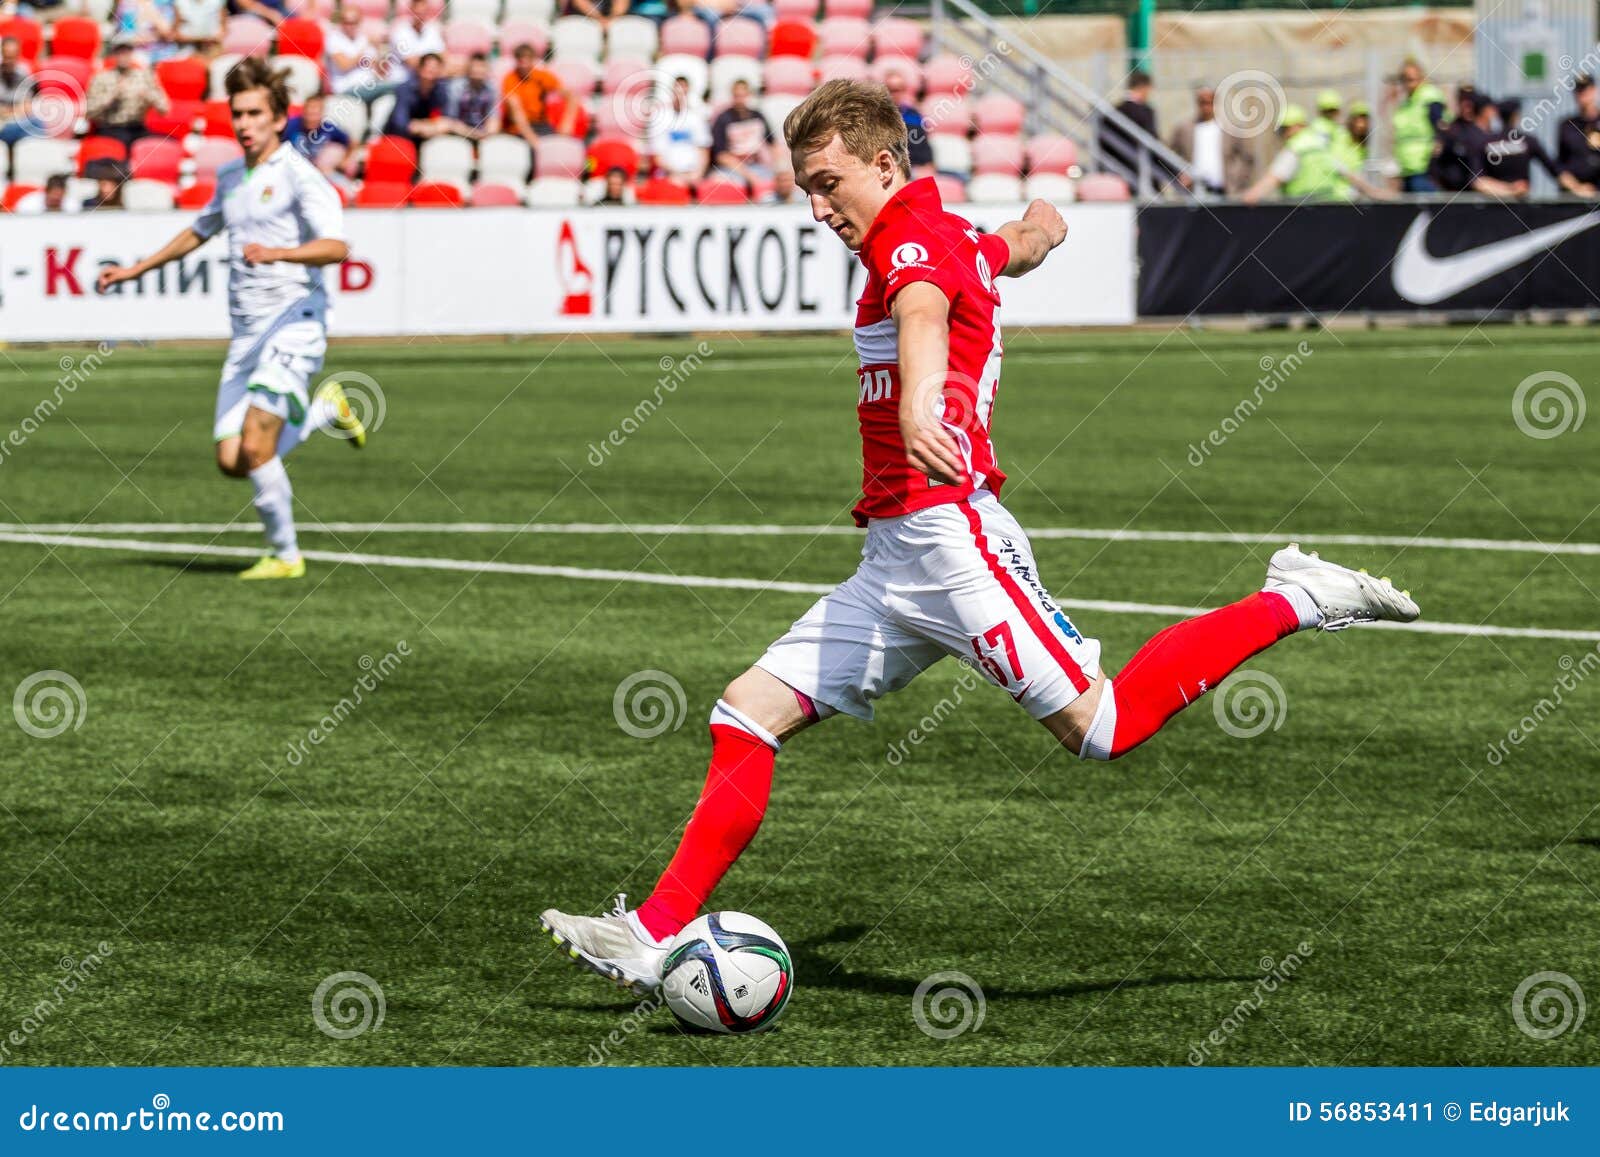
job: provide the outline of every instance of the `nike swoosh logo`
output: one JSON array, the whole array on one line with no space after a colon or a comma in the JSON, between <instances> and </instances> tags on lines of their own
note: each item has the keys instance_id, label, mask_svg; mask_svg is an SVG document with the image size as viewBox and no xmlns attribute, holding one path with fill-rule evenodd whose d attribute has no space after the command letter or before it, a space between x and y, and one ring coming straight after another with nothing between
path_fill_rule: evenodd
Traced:
<instances>
[{"instance_id":1,"label":"nike swoosh logo","mask_svg":"<svg viewBox=\"0 0 1600 1157\"><path fill-rule=\"evenodd\" d=\"M1424 210L1413 222L1400 242L1392 267L1392 285L1401 297L1413 303L1427 305L1439 302L1562 243L1568 239L1600 224L1600 210L1583 214L1566 221L1532 230L1524 234L1441 258L1434 257L1426 249L1425 238L1433 213Z\"/></svg>"}]
</instances>

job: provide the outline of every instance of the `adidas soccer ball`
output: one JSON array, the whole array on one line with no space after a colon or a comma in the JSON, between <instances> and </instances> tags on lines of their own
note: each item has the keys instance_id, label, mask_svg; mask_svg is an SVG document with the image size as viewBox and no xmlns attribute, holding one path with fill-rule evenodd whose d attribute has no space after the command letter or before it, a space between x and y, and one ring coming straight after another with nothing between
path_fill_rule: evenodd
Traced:
<instances>
[{"instance_id":1,"label":"adidas soccer ball","mask_svg":"<svg viewBox=\"0 0 1600 1157\"><path fill-rule=\"evenodd\" d=\"M672 1012L687 1025L722 1033L754 1033L770 1028L782 1015L793 989L793 966L787 947L777 933L764 922L743 913L723 912L703 915L686 926L673 941L663 962L663 993Z\"/></svg>"}]
</instances>

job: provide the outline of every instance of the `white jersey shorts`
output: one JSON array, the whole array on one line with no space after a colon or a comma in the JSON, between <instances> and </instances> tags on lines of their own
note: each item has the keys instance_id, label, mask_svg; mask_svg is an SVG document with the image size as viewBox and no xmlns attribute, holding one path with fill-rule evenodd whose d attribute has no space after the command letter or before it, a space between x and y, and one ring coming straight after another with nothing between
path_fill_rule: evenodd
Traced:
<instances>
[{"instance_id":1,"label":"white jersey shorts","mask_svg":"<svg viewBox=\"0 0 1600 1157\"><path fill-rule=\"evenodd\" d=\"M820 703L850 716L871 720L875 698L899 689L947 654L967 660L1015 698L1034 718L1043 718L1074 702L1100 672L1100 642L1082 636L1040 581L1030 543L1018 523L991 493L980 489L968 500L869 522L861 563L854 575L817 601L755 664Z\"/></svg>"},{"instance_id":2,"label":"white jersey shorts","mask_svg":"<svg viewBox=\"0 0 1600 1157\"><path fill-rule=\"evenodd\" d=\"M310 403L310 380L322 367L327 345L324 301L318 295L305 298L263 323L236 332L229 345L219 385L215 411L214 441L238 436L242 432L246 411L252 407L268 411L294 426L304 424Z\"/></svg>"}]
</instances>

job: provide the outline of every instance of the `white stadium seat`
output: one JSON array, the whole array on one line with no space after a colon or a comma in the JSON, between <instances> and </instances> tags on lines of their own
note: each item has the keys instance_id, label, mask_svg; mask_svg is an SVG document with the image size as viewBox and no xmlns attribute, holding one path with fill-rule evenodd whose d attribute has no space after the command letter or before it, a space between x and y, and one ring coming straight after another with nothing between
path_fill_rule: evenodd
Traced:
<instances>
[{"instance_id":1,"label":"white stadium seat","mask_svg":"<svg viewBox=\"0 0 1600 1157\"><path fill-rule=\"evenodd\" d=\"M1076 201L1076 184L1071 178L1061 174L1049 173L1038 173L1030 176L1025 180L1025 200L1040 199L1059 204Z\"/></svg>"},{"instance_id":2,"label":"white stadium seat","mask_svg":"<svg viewBox=\"0 0 1600 1157\"><path fill-rule=\"evenodd\" d=\"M48 177L58 173L76 171L77 140L27 137L20 140L12 147L11 154L14 170L12 178L15 183L42 186Z\"/></svg>"},{"instance_id":3,"label":"white stadium seat","mask_svg":"<svg viewBox=\"0 0 1600 1157\"><path fill-rule=\"evenodd\" d=\"M969 201L976 203L1008 203L1017 202L1022 199L1021 181L1015 177L1003 174L990 173L973 177L967 184L967 196Z\"/></svg>"},{"instance_id":4,"label":"white stadium seat","mask_svg":"<svg viewBox=\"0 0 1600 1157\"><path fill-rule=\"evenodd\" d=\"M927 137L933 154L935 170L965 177L971 173L972 167L971 146L964 137L942 134Z\"/></svg>"},{"instance_id":5,"label":"white stadium seat","mask_svg":"<svg viewBox=\"0 0 1600 1157\"><path fill-rule=\"evenodd\" d=\"M396 98L394 92L386 92L372 100L369 110L368 133L369 138L376 138L382 134L396 103Z\"/></svg>"},{"instance_id":6,"label":"white stadium seat","mask_svg":"<svg viewBox=\"0 0 1600 1157\"><path fill-rule=\"evenodd\" d=\"M606 60L634 58L653 59L657 52L658 32L654 21L638 16L623 16L613 20L608 30L606 41Z\"/></svg>"},{"instance_id":7,"label":"white stadium seat","mask_svg":"<svg viewBox=\"0 0 1600 1157\"><path fill-rule=\"evenodd\" d=\"M709 65L705 59L685 54L666 54L656 60L656 68L664 83L669 83L672 78L681 75L688 79L691 95L698 99L704 100L709 83Z\"/></svg>"},{"instance_id":8,"label":"white stadium seat","mask_svg":"<svg viewBox=\"0 0 1600 1157\"><path fill-rule=\"evenodd\" d=\"M364 140L368 124L368 111L366 103L359 98L349 94L337 94L326 96L324 104L324 117L343 131L354 143Z\"/></svg>"},{"instance_id":9,"label":"white stadium seat","mask_svg":"<svg viewBox=\"0 0 1600 1157\"><path fill-rule=\"evenodd\" d=\"M424 140L419 149L420 180L450 182L466 189L470 184L470 177L475 161L472 143L462 136L442 135Z\"/></svg>"},{"instance_id":10,"label":"white stadium seat","mask_svg":"<svg viewBox=\"0 0 1600 1157\"><path fill-rule=\"evenodd\" d=\"M549 24L554 17L558 6L557 0L505 0L504 11L501 18L502 23L527 22Z\"/></svg>"},{"instance_id":11,"label":"white stadium seat","mask_svg":"<svg viewBox=\"0 0 1600 1157\"><path fill-rule=\"evenodd\" d=\"M792 110L804 101L802 97L783 94L762 96L757 102L757 106L775 137L781 138L784 121Z\"/></svg>"},{"instance_id":12,"label":"white stadium seat","mask_svg":"<svg viewBox=\"0 0 1600 1157\"><path fill-rule=\"evenodd\" d=\"M320 91L322 87L322 78L319 63L302 56L275 56L272 62L274 66L288 72L287 83L292 104L297 105L302 104L306 98Z\"/></svg>"},{"instance_id":13,"label":"white stadium seat","mask_svg":"<svg viewBox=\"0 0 1600 1157\"><path fill-rule=\"evenodd\" d=\"M741 78L749 83L753 94L760 94L762 79L762 63L755 58L743 56L720 56L712 61L710 71L710 102L714 105L720 105L729 99L733 83Z\"/></svg>"},{"instance_id":14,"label":"white stadium seat","mask_svg":"<svg viewBox=\"0 0 1600 1157\"><path fill-rule=\"evenodd\" d=\"M523 139L507 134L497 134L483 140L478 147L479 182L484 183L509 185L520 189L527 182L532 164L531 149Z\"/></svg>"},{"instance_id":15,"label":"white stadium seat","mask_svg":"<svg viewBox=\"0 0 1600 1157\"><path fill-rule=\"evenodd\" d=\"M448 8L451 21L462 20L478 22L493 27L497 22L502 0L450 0Z\"/></svg>"},{"instance_id":16,"label":"white stadium seat","mask_svg":"<svg viewBox=\"0 0 1600 1157\"><path fill-rule=\"evenodd\" d=\"M551 29L551 59L571 58L594 62L600 60L603 34L601 25L591 18L583 16L565 16L556 20Z\"/></svg>"},{"instance_id":17,"label":"white stadium seat","mask_svg":"<svg viewBox=\"0 0 1600 1157\"><path fill-rule=\"evenodd\" d=\"M574 178L545 177L537 179L527 186L526 195L526 204L531 207L570 207L579 204L582 191L582 182Z\"/></svg>"},{"instance_id":18,"label":"white stadium seat","mask_svg":"<svg viewBox=\"0 0 1600 1157\"><path fill-rule=\"evenodd\" d=\"M136 212L150 212L170 210L174 204L174 189L164 182L135 178L124 183L122 190L122 198L123 206L126 210Z\"/></svg>"},{"instance_id":19,"label":"white stadium seat","mask_svg":"<svg viewBox=\"0 0 1600 1157\"><path fill-rule=\"evenodd\" d=\"M238 54L224 53L213 58L209 65L209 91L217 95L221 100L226 93L226 83L227 75L243 57Z\"/></svg>"}]
</instances>

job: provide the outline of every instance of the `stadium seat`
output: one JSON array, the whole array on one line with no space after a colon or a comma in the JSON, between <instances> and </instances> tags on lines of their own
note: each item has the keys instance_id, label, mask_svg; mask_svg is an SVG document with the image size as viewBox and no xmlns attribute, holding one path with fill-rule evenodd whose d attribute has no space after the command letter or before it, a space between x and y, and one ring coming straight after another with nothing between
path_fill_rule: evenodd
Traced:
<instances>
[{"instance_id":1,"label":"stadium seat","mask_svg":"<svg viewBox=\"0 0 1600 1157\"><path fill-rule=\"evenodd\" d=\"M199 211L208 205L215 190L215 183L198 181L194 184L179 190L175 202L175 207L179 209Z\"/></svg>"},{"instance_id":2,"label":"stadium seat","mask_svg":"<svg viewBox=\"0 0 1600 1157\"><path fill-rule=\"evenodd\" d=\"M1076 200L1076 184L1070 177L1051 172L1040 172L1029 175L1024 182L1024 200L1041 199L1058 204L1070 203Z\"/></svg>"},{"instance_id":3,"label":"stadium seat","mask_svg":"<svg viewBox=\"0 0 1600 1157\"><path fill-rule=\"evenodd\" d=\"M781 141L783 123L791 111L803 101L803 96L788 94L768 94L758 99L757 106L775 137Z\"/></svg>"},{"instance_id":4,"label":"stadium seat","mask_svg":"<svg viewBox=\"0 0 1600 1157\"><path fill-rule=\"evenodd\" d=\"M981 203L1013 203L1021 200L1022 182L1018 177L997 173L975 175L967 184L966 195L970 202Z\"/></svg>"},{"instance_id":5,"label":"stadium seat","mask_svg":"<svg viewBox=\"0 0 1600 1157\"><path fill-rule=\"evenodd\" d=\"M410 183L414 178L417 162L417 153L414 145L408 138L384 135L374 140L369 147L366 161L365 178L368 183Z\"/></svg>"},{"instance_id":6,"label":"stadium seat","mask_svg":"<svg viewBox=\"0 0 1600 1157\"><path fill-rule=\"evenodd\" d=\"M35 20L22 17L10 17L0 21L0 38L13 38L19 41L20 53L23 59L31 63L35 62L41 53L43 42L43 26Z\"/></svg>"},{"instance_id":7,"label":"stadium seat","mask_svg":"<svg viewBox=\"0 0 1600 1157\"><path fill-rule=\"evenodd\" d=\"M742 79L749 84L753 92L760 92L762 73L762 63L754 57L736 55L716 57L710 64L710 100L712 104L719 105L729 100L734 82ZM747 20L742 23L755 23Z\"/></svg>"},{"instance_id":8,"label":"stadium seat","mask_svg":"<svg viewBox=\"0 0 1600 1157\"><path fill-rule=\"evenodd\" d=\"M991 93L978 100L975 108L974 117L977 131L981 134L992 133L1014 135L1021 133L1025 114L1024 106L1014 98L1000 93Z\"/></svg>"},{"instance_id":9,"label":"stadium seat","mask_svg":"<svg viewBox=\"0 0 1600 1157\"><path fill-rule=\"evenodd\" d=\"M197 131L197 125L203 124L204 106L200 100L178 100L169 98L169 112L161 113L153 109L146 113L145 124L147 131L156 135L182 137Z\"/></svg>"},{"instance_id":10,"label":"stadium seat","mask_svg":"<svg viewBox=\"0 0 1600 1157\"><path fill-rule=\"evenodd\" d=\"M921 91L923 84L922 67L912 58L900 56L880 56L873 61L869 68L869 76L879 83L886 83L890 74L897 74L905 80L912 96Z\"/></svg>"},{"instance_id":11,"label":"stadium seat","mask_svg":"<svg viewBox=\"0 0 1600 1157\"><path fill-rule=\"evenodd\" d=\"M681 75L688 80L691 95L699 99L703 99L708 88L710 67L706 59L684 54L672 54L659 57L656 62L656 67L660 76L668 80Z\"/></svg>"},{"instance_id":12,"label":"stadium seat","mask_svg":"<svg viewBox=\"0 0 1600 1157\"><path fill-rule=\"evenodd\" d=\"M551 60L575 59L598 63L601 55L603 27L592 18L584 16L564 16L557 19L551 27Z\"/></svg>"},{"instance_id":13,"label":"stadium seat","mask_svg":"<svg viewBox=\"0 0 1600 1157\"><path fill-rule=\"evenodd\" d=\"M1082 202L1120 202L1130 200L1130 193L1128 185L1121 177L1108 173L1092 173L1081 177L1076 184L1077 199Z\"/></svg>"},{"instance_id":14,"label":"stadium seat","mask_svg":"<svg viewBox=\"0 0 1600 1157\"><path fill-rule=\"evenodd\" d=\"M276 52L280 56L299 56L320 62L323 56L325 37L323 26L315 19L288 18L278 24Z\"/></svg>"},{"instance_id":15,"label":"stadium seat","mask_svg":"<svg viewBox=\"0 0 1600 1157\"><path fill-rule=\"evenodd\" d=\"M122 203L125 210L136 212L146 212L165 211L173 208L175 190L173 186L163 181L136 178L126 181L122 188Z\"/></svg>"},{"instance_id":16,"label":"stadium seat","mask_svg":"<svg viewBox=\"0 0 1600 1157\"><path fill-rule=\"evenodd\" d=\"M503 21L526 21L548 25L553 18L558 6L558 0L505 0L505 7L502 17Z\"/></svg>"},{"instance_id":17,"label":"stadium seat","mask_svg":"<svg viewBox=\"0 0 1600 1157\"><path fill-rule=\"evenodd\" d=\"M799 57L809 62L816 49L818 38L815 28L811 24L788 20L780 20L773 28L770 36L768 51L769 59L776 58Z\"/></svg>"},{"instance_id":18,"label":"stadium seat","mask_svg":"<svg viewBox=\"0 0 1600 1157\"><path fill-rule=\"evenodd\" d=\"M656 80L649 59L640 57L624 58L616 57L606 62L601 80L601 93L608 96L615 94L645 94Z\"/></svg>"},{"instance_id":19,"label":"stadium seat","mask_svg":"<svg viewBox=\"0 0 1600 1157\"><path fill-rule=\"evenodd\" d=\"M833 21L842 18L866 19L871 15L875 0L826 0L824 11L826 20Z\"/></svg>"},{"instance_id":20,"label":"stadium seat","mask_svg":"<svg viewBox=\"0 0 1600 1157\"><path fill-rule=\"evenodd\" d=\"M830 19L821 24L819 40L823 57L838 56L848 56L864 60L868 54L871 41L870 26L866 20L857 18Z\"/></svg>"},{"instance_id":21,"label":"stadium seat","mask_svg":"<svg viewBox=\"0 0 1600 1157\"><path fill-rule=\"evenodd\" d=\"M964 182L957 178L941 174L935 177L936 184L940 194L941 200L945 205L962 204L967 200Z\"/></svg>"},{"instance_id":22,"label":"stadium seat","mask_svg":"<svg viewBox=\"0 0 1600 1157\"><path fill-rule=\"evenodd\" d=\"M673 16L665 21L660 29L659 50L664 55L686 54L705 59L710 55L711 32L708 26L698 18L690 15Z\"/></svg>"},{"instance_id":23,"label":"stadium seat","mask_svg":"<svg viewBox=\"0 0 1600 1157\"><path fill-rule=\"evenodd\" d=\"M342 130L354 144L364 139L368 125L368 109L365 102L352 94L334 94L326 97L324 103L324 118Z\"/></svg>"},{"instance_id":24,"label":"stadium seat","mask_svg":"<svg viewBox=\"0 0 1600 1157\"><path fill-rule=\"evenodd\" d=\"M224 28L221 46L223 53L244 56L268 56L272 51L273 26L264 20L248 15L229 15Z\"/></svg>"},{"instance_id":25,"label":"stadium seat","mask_svg":"<svg viewBox=\"0 0 1600 1157\"><path fill-rule=\"evenodd\" d=\"M382 134L394 109L396 98L393 92L388 92L375 97L371 103L368 111L367 132L366 139L374 139Z\"/></svg>"},{"instance_id":26,"label":"stadium seat","mask_svg":"<svg viewBox=\"0 0 1600 1157\"><path fill-rule=\"evenodd\" d=\"M578 178L584 174L587 161L587 153L583 140L576 137L553 135L542 138L534 151L533 170L535 178L558 177Z\"/></svg>"},{"instance_id":27,"label":"stadium seat","mask_svg":"<svg viewBox=\"0 0 1600 1157\"><path fill-rule=\"evenodd\" d=\"M893 17L885 17L874 24L871 32L874 56L907 57L917 60L921 56L924 43L924 33L920 25L908 19Z\"/></svg>"},{"instance_id":28,"label":"stadium seat","mask_svg":"<svg viewBox=\"0 0 1600 1157\"><path fill-rule=\"evenodd\" d=\"M719 24L716 37L715 50L717 56L742 56L758 59L762 58L766 45L766 32L762 25L755 20L747 19L726 19Z\"/></svg>"},{"instance_id":29,"label":"stadium seat","mask_svg":"<svg viewBox=\"0 0 1600 1157\"><path fill-rule=\"evenodd\" d=\"M214 99L225 101L227 76L243 57L233 53L223 53L211 59L208 66L209 74L209 92Z\"/></svg>"},{"instance_id":30,"label":"stadium seat","mask_svg":"<svg viewBox=\"0 0 1600 1157\"><path fill-rule=\"evenodd\" d=\"M411 190L410 182L378 181L366 181L356 195L354 204L358 208L398 208L404 206Z\"/></svg>"},{"instance_id":31,"label":"stadium seat","mask_svg":"<svg viewBox=\"0 0 1600 1157\"><path fill-rule=\"evenodd\" d=\"M164 182L175 185L178 179L180 166L184 158L182 143L172 139L144 137L134 142L129 153L130 168L132 177Z\"/></svg>"},{"instance_id":32,"label":"stadium seat","mask_svg":"<svg viewBox=\"0 0 1600 1157\"><path fill-rule=\"evenodd\" d=\"M1029 139L1025 144L1026 166L1030 174L1048 174L1069 175L1078 162L1076 144L1069 138L1053 134L1039 134Z\"/></svg>"},{"instance_id":33,"label":"stadium seat","mask_svg":"<svg viewBox=\"0 0 1600 1157\"><path fill-rule=\"evenodd\" d=\"M500 9L500 0L450 0L448 11L451 19L473 21L491 27L495 25Z\"/></svg>"},{"instance_id":34,"label":"stadium seat","mask_svg":"<svg viewBox=\"0 0 1600 1157\"><path fill-rule=\"evenodd\" d=\"M551 61L546 67L560 79L564 87L577 96L581 100L586 98L594 92L597 80L595 62L574 58L567 58Z\"/></svg>"},{"instance_id":35,"label":"stadium seat","mask_svg":"<svg viewBox=\"0 0 1600 1157\"><path fill-rule=\"evenodd\" d=\"M196 144L191 154L195 180L214 183L218 169L225 164L242 156L243 150L236 140L212 137L203 139Z\"/></svg>"},{"instance_id":36,"label":"stadium seat","mask_svg":"<svg viewBox=\"0 0 1600 1157\"><path fill-rule=\"evenodd\" d=\"M233 137L231 108L226 100L211 100L203 103L201 107L202 131L206 137Z\"/></svg>"},{"instance_id":37,"label":"stadium seat","mask_svg":"<svg viewBox=\"0 0 1600 1157\"><path fill-rule=\"evenodd\" d=\"M557 177L546 177L537 179L528 185L525 194L526 204L531 207L566 207L578 205L581 198L582 182L575 178Z\"/></svg>"},{"instance_id":38,"label":"stadium seat","mask_svg":"<svg viewBox=\"0 0 1600 1157\"><path fill-rule=\"evenodd\" d=\"M344 1L361 13L364 19L387 19L391 7L390 0L346 0Z\"/></svg>"},{"instance_id":39,"label":"stadium seat","mask_svg":"<svg viewBox=\"0 0 1600 1157\"><path fill-rule=\"evenodd\" d=\"M481 53L488 56L492 51L496 35L489 26L472 20L453 19L444 27L444 38L447 56L454 62L463 62L474 54Z\"/></svg>"},{"instance_id":40,"label":"stadium seat","mask_svg":"<svg viewBox=\"0 0 1600 1157\"><path fill-rule=\"evenodd\" d=\"M310 96L320 91L322 87L322 72L318 62L303 56L278 57L273 63L288 73L287 84L292 105L300 105Z\"/></svg>"},{"instance_id":41,"label":"stadium seat","mask_svg":"<svg viewBox=\"0 0 1600 1157\"><path fill-rule=\"evenodd\" d=\"M497 35L499 48L504 57L513 54L516 47L522 44L527 44L531 46L539 60L543 60L549 46L550 35L547 27L542 24L524 21L508 21L500 26Z\"/></svg>"},{"instance_id":42,"label":"stadium seat","mask_svg":"<svg viewBox=\"0 0 1600 1157\"><path fill-rule=\"evenodd\" d=\"M190 56L161 61L155 65L155 71L160 85L171 101L198 101L204 99L209 78L206 62L198 57Z\"/></svg>"},{"instance_id":43,"label":"stadium seat","mask_svg":"<svg viewBox=\"0 0 1600 1157\"><path fill-rule=\"evenodd\" d=\"M523 197L516 187L504 184L491 182L476 184L472 189L471 202L472 207L517 207L523 205Z\"/></svg>"},{"instance_id":44,"label":"stadium seat","mask_svg":"<svg viewBox=\"0 0 1600 1157\"><path fill-rule=\"evenodd\" d=\"M712 205L725 205L744 204L749 201L748 191L744 183L720 177L707 177L695 182L693 189L694 200L701 204Z\"/></svg>"},{"instance_id":45,"label":"stadium seat","mask_svg":"<svg viewBox=\"0 0 1600 1157\"><path fill-rule=\"evenodd\" d=\"M100 56L102 39L100 24L95 20L83 17L61 17L52 25L51 56L71 56L95 61Z\"/></svg>"},{"instance_id":46,"label":"stadium seat","mask_svg":"<svg viewBox=\"0 0 1600 1157\"><path fill-rule=\"evenodd\" d=\"M926 64L923 69L925 92L928 96L947 94L966 94L970 92L974 83L971 65L956 55L945 53L932 57Z\"/></svg>"},{"instance_id":47,"label":"stadium seat","mask_svg":"<svg viewBox=\"0 0 1600 1157\"><path fill-rule=\"evenodd\" d=\"M43 95L54 92L65 93L82 105L95 69L95 62L86 58L70 55L59 57L51 57L41 62L34 73L36 94ZM52 122L66 119L53 116L48 119Z\"/></svg>"},{"instance_id":48,"label":"stadium seat","mask_svg":"<svg viewBox=\"0 0 1600 1157\"><path fill-rule=\"evenodd\" d=\"M615 168L621 168L631 182L637 177L640 164L640 157L633 141L619 137L598 137L590 145L587 153L588 171L600 176Z\"/></svg>"},{"instance_id":49,"label":"stadium seat","mask_svg":"<svg viewBox=\"0 0 1600 1157\"><path fill-rule=\"evenodd\" d=\"M527 143L519 137L500 133L480 141L478 152L479 182L489 184L503 184L520 190L529 178L533 162L532 151Z\"/></svg>"},{"instance_id":50,"label":"stadium seat","mask_svg":"<svg viewBox=\"0 0 1600 1157\"><path fill-rule=\"evenodd\" d=\"M83 175L84 168L90 161L104 159L127 161L128 152L126 144L118 139L90 135L78 141L76 175Z\"/></svg>"},{"instance_id":51,"label":"stadium seat","mask_svg":"<svg viewBox=\"0 0 1600 1157\"><path fill-rule=\"evenodd\" d=\"M465 188L470 183L470 176L475 164L475 158L472 142L462 136L442 135L424 140L418 149L419 179L424 182L449 183Z\"/></svg>"},{"instance_id":52,"label":"stadium seat","mask_svg":"<svg viewBox=\"0 0 1600 1157\"><path fill-rule=\"evenodd\" d=\"M423 181L412 188L407 199L407 204L413 207L452 208L462 208L466 202L461 187L451 182L439 181Z\"/></svg>"},{"instance_id":53,"label":"stadium seat","mask_svg":"<svg viewBox=\"0 0 1600 1157\"><path fill-rule=\"evenodd\" d=\"M43 185L38 185L15 182L5 187L3 195L0 199L0 208L9 213L14 211L17 203L30 194L39 190Z\"/></svg>"},{"instance_id":54,"label":"stadium seat","mask_svg":"<svg viewBox=\"0 0 1600 1157\"><path fill-rule=\"evenodd\" d=\"M815 86L813 69L808 59L798 59L794 57L777 57L767 60L763 66L762 91L769 95L784 95L803 96L808 94Z\"/></svg>"},{"instance_id":55,"label":"stadium seat","mask_svg":"<svg viewBox=\"0 0 1600 1157\"><path fill-rule=\"evenodd\" d=\"M944 94L924 100L921 106L925 130L931 135L957 135L965 138L970 134L973 124L973 107L971 102L950 94Z\"/></svg>"},{"instance_id":56,"label":"stadium seat","mask_svg":"<svg viewBox=\"0 0 1600 1157\"><path fill-rule=\"evenodd\" d=\"M928 139L933 155L935 169L939 172L966 177L972 172L973 164L971 145L966 138L947 134L929 135Z\"/></svg>"},{"instance_id":57,"label":"stadium seat","mask_svg":"<svg viewBox=\"0 0 1600 1157\"><path fill-rule=\"evenodd\" d=\"M567 100L556 93L546 96L545 105L547 119L551 124L558 125L563 124L567 111ZM591 118L584 101L580 99L577 103L571 128L571 134L585 139L590 134Z\"/></svg>"},{"instance_id":58,"label":"stadium seat","mask_svg":"<svg viewBox=\"0 0 1600 1157\"><path fill-rule=\"evenodd\" d=\"M1022 139L1018 137L984 133L975 137L971 143L974 174L1001 174L1018 177L1022 174L1024 154Z\"/></svg>"},{"instance_id":59,"label":"stadium seat","mask_svg":"<svg viewBox=\"0 0 1600 1157\"><path fill-rule=\"evenodd\" d=\"M658 34L655 22L640 16L625 15L612 20L606 33L606 57L607 61L621 59L653 59L658 52Z\"/></svg>"},{"instance_id":60,"label":"stadium seat","mask_svg":"<svg viewBox=\"0 0 1600 1157\"><path fill-rule=\"evenodd\" d=\"M798 22L806 24L815 23L821 6L819 0L776 0L773 6L777 22Z\"/></svg>"},{"instance_id":61,"label":"stadium seat","mask_svg":"<svg viewBox=\"0 0 1600 1157\"><path fill-rule=\"evenodd\" d=\"M636 93L611 93L597 101L591 129L599 135L643 136L648 132L650 112L650 106L639 95L651 86L651 77L644 77L642 88Z\"/></svg>"},{"instance_id":62,"label":"stadium seat","mask_svg":"<svg viewBox=\"0 0 1600 1157\"><path fill-rule=\"evenodd\" d=\"M658 178L652 178L639 185L635 191L635 202L641 205L686 205L690 203L690 195L689 190L673 182Z\"/></svg>"},{"instance_id":63,"label":"stadium seat","mask_svg":"<svg viewBox=\"0 0 1600 1157\"><path fill-rule=\"evenodd\" d=\"M824 55L818 69L818 82L822 83L836 79L845 79L860 82L868 80L868 68L866 62L859 57L846 55Z\"/></svg>"}]
</instances>

